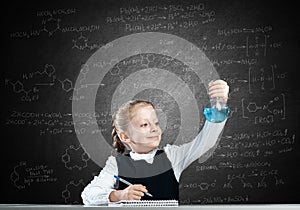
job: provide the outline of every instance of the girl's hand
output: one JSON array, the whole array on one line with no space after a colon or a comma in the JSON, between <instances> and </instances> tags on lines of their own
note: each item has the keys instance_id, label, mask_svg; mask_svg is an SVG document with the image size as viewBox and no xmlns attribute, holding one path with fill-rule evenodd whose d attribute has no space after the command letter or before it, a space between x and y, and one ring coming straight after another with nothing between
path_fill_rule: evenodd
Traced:
<instances>
[{"instance_id":1,"label":"girl's hand","mask_svg":"<svg viewBox=\"0 0 300 210\"><path fill-rule=\"evenodd\" d=\"M129 186L123 190L112 191L110 195L109 196L110 201L114 202L122 200L141 200L141 197L145 195L143 194L148 191L147 190L145 186L139 184L135 184Z\"/></svg>"},{"instance_id":2,"label":"girl's hand","mask_svg":"<svg viewBox=\"0 0 300 210\"><path fill-rule=\"evenodd\" d=\"M211 99L212 98L223 98L227 103L229 91L229 87L225 81L221 80L215 80L217 81L213 81L209 82L208 87L209 91L208 93Z\"/></svg>"}]
</instances>

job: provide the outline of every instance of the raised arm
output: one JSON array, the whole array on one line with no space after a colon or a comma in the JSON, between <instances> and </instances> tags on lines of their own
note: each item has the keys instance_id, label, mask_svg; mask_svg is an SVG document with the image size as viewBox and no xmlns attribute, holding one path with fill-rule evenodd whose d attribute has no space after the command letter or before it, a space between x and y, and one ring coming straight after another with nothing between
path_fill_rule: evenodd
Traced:
<instances>
[{"instance_id":1,"label":"raised arm","mask_svg":"<svg viewBox=\"0 0 300 210\"><path fill-rule=\"evenodd\" d=\"M167 145L164 149L172 165L177 181L179 181L180 176L183 170L187 167L194 161L199 158L210 149L214 146L220 137L225 124L226 120L220 123L213 123L206 121L204 126L199 134L195 138L194 140L188 143L179 146L173 145Z\"/></svg>"},{"instance_id":2,"label":"raised arm","mask_svg":"<svg viewBox=\"0 0 300 210\"><path fill-rule=\"evenodd\" d=\"M164 148L166 153L172 164L173 169L175 173L177 180L179 180L181 174L184 169L194 161L199 158L216 144L221 137L222 132L227 119L222 122L218 123L209 122L208 119L206 122L200 133L196 136L194 140L188 143L178 146L172 145L168 145ZM225 81L221 80L217 80L208 84L209 94L210 98L222 98L226 105L228 99L229 87Z\"/></svg>"}]
</instances>

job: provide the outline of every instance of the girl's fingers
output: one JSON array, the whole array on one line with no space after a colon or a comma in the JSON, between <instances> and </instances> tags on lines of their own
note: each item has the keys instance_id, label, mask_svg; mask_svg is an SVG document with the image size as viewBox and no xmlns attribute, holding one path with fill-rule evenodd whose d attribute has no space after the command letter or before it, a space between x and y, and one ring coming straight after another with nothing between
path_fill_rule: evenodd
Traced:
<instances>
[{"instance_id":1,"label":"girl's fingers","mask_svg":"<svg viewBox=\"0 0 300 210\"><path fill-rule=\"evenodd\" d=\"M215 81L211 81L208 85L209 91L208 95L209 93L210 98L214 98L218 97L223 98L226 100L228 99L229 87L225 81L221 80L217 80Z\"/></svg>"},{"instance_id":2,"label":"girl's fingers","mask_svg":"<svg viewBox=\"0 0 300 210\"><path fill-rule=\"evenodd\" d=\"M208 83L208 87L215 85L223 85L221 84L226 85L228 84L223 80L217 80L215 81L211 81Z\"/></svg>"},{"instance_id":3,"label":"girl's fingers","mask_svg":"<svg viewBox=\"0 0 300 210\"><path fill-rule=\"evenodd\" d=\"M225 87L224 88L220 88L212 89L209 90L209 94L210 96L214 94L221 94L228 95L229 91L229 88Z\"/></svg>"},{"instance_id":4,"label":"girl's fingers","mask_svg":"<svg viewBox=\"0 0 300 210\"><path fill-rule=\"evenodd\" d=\"M208 85L208 87L209 89L214 88L212 89L223 87L229 87L227 83L225 81L221 80L216 80L218 81L210 82Z\"/></svg>"},{"instance_id":5,"label":"girl's fingers","mask_svg":"<svg viewBox=\"0 0 300 210\"><path fill-rule=\"evenodd\" d=\"M133 195L131 199L129 200L141 200L141 196L139 196Z\"/></svg>"},{"instance_id":6,"label":"girl's fingers","mask_svg":"<svg viewBox=\"0 0 300 210\"><path fill-rule=\"evenodd\" d=\"M134 189L138 191L144 192L148 192L147 191L146 187L140 184L136 184L131 186L134 186Z\"/></svg>"},{"instance_id":7,"label":"girl's fingers","mask_svg":"<svg viewBox=\"0 0 300 210\"><path fill-rule=\"evenodd\" d=\"M213 84L215 85L211 85L209 88L209 90L222 89L226 89L230 87L226 84Z\"/></svg>"},{"instance_id":8,"label":"girl's fingers","mask_svg":"<svg viewBox=\"0 0 300 210\"><path fill-rule=\"evenodd\" d=\"M228 94L228 89L217 89L209 91L209 95L220 93L222 93L226 95Z\"/></svg>"},{"instance_id":9,"label":"girl's fingers","mask_svg":"<svg viewBox=\"0 0 300 210\"><path fill-rule=\"evenodd\" d=\"M143 195L144 197L144 192L147 192L147 190L145 186L138 184L134 184L136 185L132 185L128 187L129 192L127 193L129 194L128 197L129 199L140 200Z\"/></svg>"}]
</instances>

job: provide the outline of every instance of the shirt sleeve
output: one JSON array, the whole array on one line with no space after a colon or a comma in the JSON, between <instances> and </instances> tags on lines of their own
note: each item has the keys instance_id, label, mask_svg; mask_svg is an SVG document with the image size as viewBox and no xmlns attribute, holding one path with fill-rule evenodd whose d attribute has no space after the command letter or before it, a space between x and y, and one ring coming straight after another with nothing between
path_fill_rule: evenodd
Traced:
<instances>
[{"instance_id":1,"label":"shirt sleeve","mask_svg":"<svg viewBox=\"0 0 300 210\"><path fill-rule=\"evenodd\" d=\"M202 156L206 152L214 146L219 138L223 130L225 124L227 120L220 123L213 123L205 120L205 124L199 134L195 138L194 140L188 143L179 146L175 145L171 145L169 144L164 147L164 149L172 165L176 179L179 181L180 176L183 170L187 167L194 161Z\"/></svg>"},{"instance_id":2,"label":"shirt sleeve","mask_svg":"<svg viewBox=\"0 0 300 210\"><path fill-rule=\"evenodd\" d=\"M110 193L114 190L114 186L116 181L114 177L114 175L118 174L117 162L116 161L115 157L111 156L110 156L106 162L105 166L104 167L101 171L98 176L94 176L93 180L85 187L81 194L82 200L84 205L94 205L105 204L109 202L109 197Z\"/></svg>"}]
</instances>

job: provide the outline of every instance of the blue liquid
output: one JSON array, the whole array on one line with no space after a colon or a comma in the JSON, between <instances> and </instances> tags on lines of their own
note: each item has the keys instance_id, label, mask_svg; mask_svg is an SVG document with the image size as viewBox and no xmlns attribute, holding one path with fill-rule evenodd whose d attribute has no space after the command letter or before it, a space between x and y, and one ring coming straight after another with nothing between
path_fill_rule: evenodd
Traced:
<instances>
[{"instance_id":1,"label":"blue liquid","mask_svg":"<svg viewBox=\"0 0 300 210\"><path fill-rule=\"evenodd\" d=\"M227 107L225 108L220 108L222 109L214 108L204 108L204 110L203 112L207 120L211 122L218 123L222 122L228 117L229 113L229 108Z\"/></svg>"}]
</instances>

